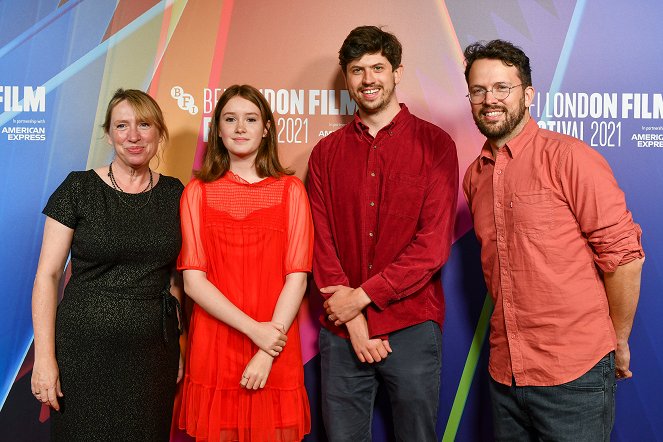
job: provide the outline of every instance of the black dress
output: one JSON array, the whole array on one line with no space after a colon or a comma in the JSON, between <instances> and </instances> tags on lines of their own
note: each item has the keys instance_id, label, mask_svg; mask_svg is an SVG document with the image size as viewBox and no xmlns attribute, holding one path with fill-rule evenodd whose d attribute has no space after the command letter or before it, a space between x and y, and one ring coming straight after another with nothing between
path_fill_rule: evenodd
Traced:
<instances>
[{"instance_id":1,"label":"black dress","mask_svg":"<svg viewBox=\"0 0 663 442\"><path fill-rule=\"evenodd\" d=\"M74 230L71 252L72 275L57 310L56 323L56 355L64 397L60 399L61 412L51 412L53 437L57 441L168 441L179 358L177 301L168 292L169 278L181 246L179 202L184 185L175 178L162 176L150 192L139 194L123 194L108 186L93 170L83 172L72 172L49 199L43 213Z\"/></svg>"}]
</instances>

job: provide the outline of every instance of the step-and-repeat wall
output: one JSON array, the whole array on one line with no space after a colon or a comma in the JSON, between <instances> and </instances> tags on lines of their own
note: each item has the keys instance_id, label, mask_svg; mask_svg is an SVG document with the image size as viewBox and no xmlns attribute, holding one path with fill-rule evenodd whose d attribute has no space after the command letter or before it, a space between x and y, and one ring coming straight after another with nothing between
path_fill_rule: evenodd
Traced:
<instances>
[{"instance_id":1,"label":"step-and-repeat wall","mask_svg":"<svg viewBox=\"0 0 663 442\"><path fill-rule=\"evenodd\" d=\"M118 87L143 89L155 97L164 110L172 138L156 169L187 182L202 158L213 103L227 85L246 82L260 88L276 113L281 159L305 179L307 158L316 142L348 121L356 108L345 90L337 59L338 48L351 28L366 24L381 25L398 36L404 47L404 78L396 90L400 101L406 103L413 113L446 129L457 143L461 174L479 151L483 139L472 122L463 73L462 48L477 40L507 39L522 47L531 58L536 95L530 112L542 126L580 138L607 158L642 229L647 259L644 270L641 299L631 339L633 379L619 383L614 441L660 440L663 429L663 359L661 278L663 243L658 224L663 217L661 162L663 158L663 9L658 1L478 0L355 1L171 0L0 0L0 418L0 440L48 441L49 413L29 394L32 359L31 291L45 218L40 212L52 191L71 170L82 170L107 164L113 156L100 127L108 99ZM447 305L438 427L439 438L473 441L490 440L491 419L487 395L487 321L491 308L480 271L477 246L466 206L461 195L452 257L443 271ZM320 417L317 342L319 299L306 299L301 311L306 380L311 400L313 427L307 441L326 440ZM379 393L380 406L374 421L374 440L390 440L390 418L384 395ZM171 440L188 440L175 431Z\"/></svg>"}]
</instances>

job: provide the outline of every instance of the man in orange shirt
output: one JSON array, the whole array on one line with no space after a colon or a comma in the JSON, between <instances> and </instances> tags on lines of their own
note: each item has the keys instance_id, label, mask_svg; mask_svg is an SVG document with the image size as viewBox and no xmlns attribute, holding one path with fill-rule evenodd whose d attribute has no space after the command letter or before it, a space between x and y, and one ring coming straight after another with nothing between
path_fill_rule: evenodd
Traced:
<instances>
[{"instance_id":1,"label":"man in orange shirt","mask_svg":"<svg viewBox=\"0 0 663 442\"><path fill-rule=\"evenodd\" d=\"M626 208L625 199L607 163L596 151L577 139L540 128L528 112L534 96L529 58L510 42L495 40L470 45L465 51L466 65L465 73L473 117L481 133L487 137L479 156L469 167L464 177L463 188L473 217L475 232L481 246L481 260L486 283L495 305L491 321L489 367L495 436L497 440L567 440L598 441L608 440L614 421L615 379L631 378L628 341L639 296L640 278L644 255L641 245L641 231Z\"/></svg>"}]
</instances>

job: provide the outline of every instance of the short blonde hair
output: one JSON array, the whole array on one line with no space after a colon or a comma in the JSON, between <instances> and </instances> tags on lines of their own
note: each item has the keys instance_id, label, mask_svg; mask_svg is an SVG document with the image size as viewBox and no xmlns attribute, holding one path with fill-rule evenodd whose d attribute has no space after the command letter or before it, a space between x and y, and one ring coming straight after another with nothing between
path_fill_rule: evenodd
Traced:
<instances>
[{"instance_id":1,"label":"short blonde hair","mask_svg":"<svg viewBox=\"0 0 663 442\"><path fill-rule=\"evenodd\" d=\"M134 89L124 89L120 88L114 94L109 103L107 108L104 122L102 126L106 134L109 134L110 128L112 111L120 102L125 101L132 107L138 120L147 122L153 125L157 128L161 140L165 142L169 140L169 135L162 112L158 104L153 98L143 91Z\"/></svg>"}]
</instances>

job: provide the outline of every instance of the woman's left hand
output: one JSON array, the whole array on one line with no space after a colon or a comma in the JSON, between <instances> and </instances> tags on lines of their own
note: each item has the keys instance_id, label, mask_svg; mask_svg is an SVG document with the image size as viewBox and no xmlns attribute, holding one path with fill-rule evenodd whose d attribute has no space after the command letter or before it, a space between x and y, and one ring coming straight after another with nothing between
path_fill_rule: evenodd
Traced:
<instances>
[{"instance_id":1,"label":"woman's left hand","mask_svg":"<svg viewBox=\"0 0 663 442\"><path fill-rule=\"evenodd\" d=\"M61 390L58 365L54 356L44 358L36 357L34 362L31 380L31 389L33 394L37 400L57 411L61 410L58 399L64 396Z\"/></svg>"},{"instance_id":2,"label":"woman's left hand","mask_svg":"<svg viewBox=\"0 0 663 442\"><path fill-rule=\"evenodd\" d=\"M264 388L271 370L274 358L264 351L262 350L258 350L245 369L240 382L240 386L244 388L256 390L260 388Z\"/></svg>"},{"instance_id":3,"label":"woman's left hand","mask_svg":"<svg viewBox=\"0 0 663 442\"><path fill-rule=\"evenodd\" d=\"M179 359L178 370L177 380L176 383L178 383L182 380L184 373L184 360L182 355L180 351Z\"/></svg>"}]
</instances>

